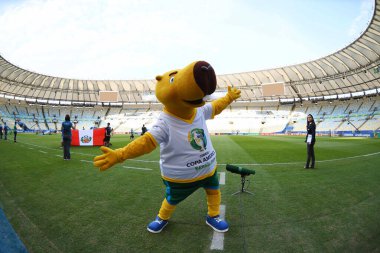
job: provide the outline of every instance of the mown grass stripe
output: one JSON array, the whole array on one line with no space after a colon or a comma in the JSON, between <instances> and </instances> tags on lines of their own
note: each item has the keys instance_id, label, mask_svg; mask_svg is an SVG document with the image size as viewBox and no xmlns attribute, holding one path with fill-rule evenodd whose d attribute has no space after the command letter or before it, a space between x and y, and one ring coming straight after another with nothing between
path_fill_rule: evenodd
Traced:
<instances>
[{"instance_id":1,"label":"mown grass stripe","mask_svg":"<svg viewBox=\"0 0 380 253\"><path fill-rule=\"evenodd\" d=\"M0 180L9 193L0 188L1 205L30 252L59 252L47 239L65 252L121 252L127 247L130 252L150 251L161 252L172 252L179 248L185 252L214 252L219 250L210 250L213 231L204 224L205 206L198 208L204 202L204 191L199 191L181 204L181 208L175 214L173 225L158 237L145 233L145 225L155 213L162 198L162 184L158 171L159 149L136 160L117 165L107 173L100 173L95 169L89 169L93 165L80 162L101 154L97 147L73 147L72 151L87 153L86 155L75 154L71 162L64 162L54 155L62 155L63 151L59 146L60 136L40 136L20 134L20 144L26 142L44 146L40 148L24 144L25 147L8 142L0 142L0 149L4 154L0 167ZM224 235L224 251L233 252L294 252L305 251L324 252L330 249L341 252L349 251L372 252L378 247L377 232L380 224L377 214L380 206L380 171L378 167L380 156L375 153L380 151L380 139L360 139L351 141L339 139L319 137L316 148L317 170L304 170L302 166L275 163L303 161L306 157L306 148L301 137L281 137L212 136L219 162L233 164L275 164L279 166L253 166L257 173L251 181L251 189L256 195L241 194L237 196L231 194L240 189L240 176L225 171L223 166L219 164L218 172L225 172L229 179L221 188L223 192L222 203L229 206L229 215L225 214L232 230ZM113 149L127 145L125 136L114 136ZM153 169L149 173L128 171L122 165ZM48 151L47 155L38 155L38 150ZM40 230L31 226L27 216ZM163 235L171 244L162 243ZM77 170L81 163L85 169ZM19 208L25 213L26 217L20 214ZM36 152L27 148L34 148Z\"/></svg>"}]
</instances>

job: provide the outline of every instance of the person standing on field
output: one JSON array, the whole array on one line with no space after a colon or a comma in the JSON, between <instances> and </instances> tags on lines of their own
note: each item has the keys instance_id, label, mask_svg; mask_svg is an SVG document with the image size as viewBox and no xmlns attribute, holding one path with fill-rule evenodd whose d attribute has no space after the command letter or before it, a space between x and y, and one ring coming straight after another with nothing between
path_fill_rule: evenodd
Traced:
<instances>
[{"instance_id":1,"label":"person standing on field","mask_svg":"<svg viewBox=\"0 0 380 253\"><path fill-rule=\"evenodd\" d=\"M16 142L17 134L17 129L16 124L18 123L15 122L13 130L14 136L14 142Z\"/></svg>"},{"instance_id":2,"label":"person standing on field","mask_svg":"<svg viewBox=\"0 0 380 253\"><path fill-rule=\"evenodd\" d=\"M106 130L105 135L104 142L104 146L109 147L110 145L110 141L112 129L110 126L110 123L107 123L107 127L104 129Z\"/></svg>"},{"instance_id":3,"label":"person standing on field","mask_svg":"<svg viewBox=\"0 0 380 253\"><path fill-rule=\"evenodd\" d=\"M316 125L313 117L310 113L307 117L307 124L306 129L307 127L307 133L305 142L307 143L307 160L305 165L304 168L307 169L309 168L314 169L315 165L315 161L314 146L316 140L315 136L316 130ZM311 161L311 165L310 163Z\"/></svg>"},{"instance_id":4,"label":"person standing on field","mask_svg":"<svg viewBox=\"0 0 380 253\"><path fill-rule=\"evenodd\" d=\"M7 140L8 130L8 128L6 122L4 124L4 140Z\"/></svg>"},{"instance_id":5,"label":"person standing on field","mask_svg":"<svg viewBox=\"0 0 380 253\"><path fill-rule=\"evenodd\" d=\"M70 116L68 115L65 116L65 120L66 121L62 122L62 127L61 127L63 143L64 155L64 160L70 160L71 158L70 149L72 136L71 129L75 129L75 128L70 120Z\"/></svg>"},{"instance_id":6,"label":"person standing on field","mask_svg":"<svg viewBox=\"0 0 380 253\"><path fill-rule=\"evenodd\" d=\"M145 125L144 123L142 127L142 131L141 135L144 135L147 131L147 127L146 129Z\"/></svg>"}]
</instances>

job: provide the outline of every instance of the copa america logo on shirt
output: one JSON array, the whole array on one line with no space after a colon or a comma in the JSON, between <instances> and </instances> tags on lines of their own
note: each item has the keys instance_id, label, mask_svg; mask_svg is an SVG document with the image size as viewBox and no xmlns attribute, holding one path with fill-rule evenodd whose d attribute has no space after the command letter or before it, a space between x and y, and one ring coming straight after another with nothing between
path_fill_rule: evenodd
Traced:
<instances>
[{"instance_id":1,"label":"copa america logo on shirt","mask_svg":"<svg viewBox=\"0 0 380 253\"><path fill-rule=\"evenodd\" d=\"M189 131L188 136L188 140L191 146L196 150L202 151L206 150L207 143L207 139L204 133L204 130L202 129L196 128Z\"/></svg>"},{"instance_id":2,"label":"copa america logo on shirt","mask_svg":"<svg viewBox=\"0 0 380 253\"><path fill-rule=\"evenodd\" d=\"M80 143L87 143L91 142L92 139L93 138L87 135L86 135L82 137L81 137L80 141L82 142Z\"/></svg>"}]
</instances>

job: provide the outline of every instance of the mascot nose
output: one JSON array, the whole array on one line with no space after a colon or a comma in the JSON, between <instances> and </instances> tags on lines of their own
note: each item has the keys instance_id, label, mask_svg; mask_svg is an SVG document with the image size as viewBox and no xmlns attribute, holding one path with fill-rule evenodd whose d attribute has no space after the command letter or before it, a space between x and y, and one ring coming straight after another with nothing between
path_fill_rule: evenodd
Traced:
<instances>
[{"instance_id":1,"label":"mascot nose","mask_svg":"<svg viewBox=\"0 0 380 253\"><path fill-rule=\"evenodd\" d=\"M204 61L198 61L194 66L194 67L193 71L195 80L200 89L204 92L205 95L210 95L215 91L216 87L216 77L215 72L211 65L208 63Z\"/></svg>"}]
</instances>

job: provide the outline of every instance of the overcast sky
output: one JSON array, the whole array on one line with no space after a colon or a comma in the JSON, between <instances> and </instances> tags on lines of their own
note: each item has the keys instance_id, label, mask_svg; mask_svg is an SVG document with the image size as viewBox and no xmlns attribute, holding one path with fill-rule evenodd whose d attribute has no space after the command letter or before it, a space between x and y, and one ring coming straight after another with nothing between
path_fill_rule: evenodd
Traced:
<instances>
[{"instance_id":1,"label":"overcast sky","mask_svg":"<svg viewBox=\"0 0 380 253\"><path fill-rule=\"evenodd\" d=\"M111 79L115 80L152 79L157 75L172 69L181 68L196 60L205 60L212 64L217 74L224 74L265 69L300 63L325 56L343 48L359 37L368 25L373 12L374 0L192 0L186 1L162 0L158 1L137 0L0 0L0 53L5 59L22 68L43 74L69 78L88 79Z\"/></svg>"}]
</instances>

